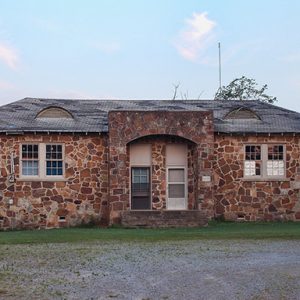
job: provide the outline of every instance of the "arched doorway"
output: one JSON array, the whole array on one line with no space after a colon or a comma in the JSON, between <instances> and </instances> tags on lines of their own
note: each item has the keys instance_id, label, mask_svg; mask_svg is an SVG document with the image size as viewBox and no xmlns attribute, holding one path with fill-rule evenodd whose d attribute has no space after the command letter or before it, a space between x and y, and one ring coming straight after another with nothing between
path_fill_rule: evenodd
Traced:
<instances>
[{"instance_id":1,"label":"arched doorway","mask_svg":"<svg viewBox=\"0 0 300 300\"><path fill-rule=\"evenodd\" d=\"M140 138L130 142L128 145L130 172L130 210L152 210L162 209L169 210L185 210L194 208L195 193L196 181L197 177L196 162L193 158L195 143L181 137L168 135L154 135Z\"/></svg>"}]
</instances>

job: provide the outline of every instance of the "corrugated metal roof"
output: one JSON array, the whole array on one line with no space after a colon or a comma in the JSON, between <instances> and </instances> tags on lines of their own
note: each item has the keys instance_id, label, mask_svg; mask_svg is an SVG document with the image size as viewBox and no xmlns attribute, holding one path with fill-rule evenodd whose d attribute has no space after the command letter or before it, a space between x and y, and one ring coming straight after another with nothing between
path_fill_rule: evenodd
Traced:
<instances>
[{"instance_id":1,"label":"corrugated metal roof","mask_svg":"<svg viewBox=\"0 0 300 300\"><path fill-rule=\"evenodd\" d=\"M26 132L108 132L108 112L118 110L133 110L154 111L158 110L171 111L213 111L216 132L235 133L300 133L300 113L292 111L273 105L254 100L248 101L195 100L87 100L65 99L52 99L26 98L0 107L0 132L12 133L21 131ZM224 116L229 112L240 107L244 107L253 110L262 120L223 120ZM74 117L74 119L59 118L35 118L40 111L48 107L54 106L60 107L69 111Z\"/></svg>"}]
</instances>

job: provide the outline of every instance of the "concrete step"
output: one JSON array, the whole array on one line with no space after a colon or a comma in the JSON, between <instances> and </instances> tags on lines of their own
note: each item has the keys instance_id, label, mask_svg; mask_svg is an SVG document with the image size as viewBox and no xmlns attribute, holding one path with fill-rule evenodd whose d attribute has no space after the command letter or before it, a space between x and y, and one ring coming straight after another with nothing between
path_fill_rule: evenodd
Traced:
<instances>
[{"instance_id":1,"label":"concrete step","mask_svg":"<svg viewBox=\"0 0 300 300\"><path fill-rule=\"evenodd\" d=\"M168 210L150 210L138 211L130 210L122 212L121 217L121 222L122 226L136 228L136 227L151 228L181 227L198 227L207 226L208 222L208 218L202 211L192 210L181 210L183 211L176 210L172 211Z\"/></svg>"}]
</instances>

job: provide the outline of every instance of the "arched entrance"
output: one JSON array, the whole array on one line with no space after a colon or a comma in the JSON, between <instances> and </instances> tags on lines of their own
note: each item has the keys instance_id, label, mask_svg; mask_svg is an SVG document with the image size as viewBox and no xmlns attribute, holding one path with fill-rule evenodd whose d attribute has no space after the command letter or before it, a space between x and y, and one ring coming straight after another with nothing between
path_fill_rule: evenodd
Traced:
<instances>
[{"instance_id":1,"label":"arched entrance","mask_svg":"<svg viewBox=\"0 0 300 300\"><path fill-rule=\"evenodd\" d=\"M126 144L129 158L130 174L130 210L148 210L146 209L158 210L162 209L167 210L186 210L195 208L195 200L198 175L197 168L197 160L194 154L196 149L195 143L181 137L169 135L151 135L139 138Z\"/></svg>"},{"instance_id":2,"label":"arched entrance","mask_svg":"<svg viewBox=\"0 0 300 300\"><path fill-rule=\"evenodd\" d=\"M110 223L120 223L124 211L143 211L157 213L161 212L202 210L211 214L213 210L212 195L212 186L213 144L214 140L213 131L213 120L212 113L207 111L111 111L108 118L109 132L109 193ZM149 145L141 150L132 145ZM130 155L130 150L134 153L142 153L142 155ZM205 175L209 180L201 180ZM177 223L177 213L173 220ZM143 153L148 151L148 155L143 156ZM165 222L161 219L161 226ZM150 220L151 216L147 214Z\"/></svg>"}]
</instances>

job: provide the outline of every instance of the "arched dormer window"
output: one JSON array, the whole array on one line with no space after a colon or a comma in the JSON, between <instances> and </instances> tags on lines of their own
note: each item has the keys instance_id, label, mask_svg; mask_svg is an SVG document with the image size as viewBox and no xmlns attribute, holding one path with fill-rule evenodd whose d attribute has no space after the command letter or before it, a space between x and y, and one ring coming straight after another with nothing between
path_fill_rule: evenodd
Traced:
<instances>
[{"instance_id":1,"label":"arched dormer window","mask_svg":"<svg viewBox=\"0 0 300 300\"><path fill-rule=\"evenodd\" d=\"M64 118L73 119L73 115L68 111L60 107L48 107L44 109L37 114L36 118Z\"/></svg>"},{"instance_id":2,"label":"arched dormer window","mask_svg":"<svg viewBox=\"0 0 300 300\"><path fill-rule=\"evenodd\" d=\"M255 112L250 109L242 107L240 107L238 108L233 110L228 113L224 116L224 120L232 120L236 119L243 120L260 120L260 118Z\"/></svg>"}]
</instances>

